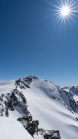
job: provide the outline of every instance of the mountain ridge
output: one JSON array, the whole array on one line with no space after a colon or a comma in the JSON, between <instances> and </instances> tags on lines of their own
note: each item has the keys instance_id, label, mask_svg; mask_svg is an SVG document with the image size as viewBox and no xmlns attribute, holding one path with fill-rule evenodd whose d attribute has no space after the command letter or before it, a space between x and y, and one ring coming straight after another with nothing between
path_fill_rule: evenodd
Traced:
<instances>
[{"instance_id":1,"label":"mountain ridge","mask_svg":"<svg viewBox=\"0 0 78 139\"><path fill-rule=\"evenodd\" d=\"M76 103L73 97L69 91L69 93L64 90L66 88L61 88L61 87L49 81L45 80L41 80L34 76L28 76L24 78L20 78L15 81L9 82L9 84L4 83L3 85L0 85L0 93L1 95L4 94L10 93L10 95L12 95L12 91L16 91L14 89L18 90L15 96L18 94L18 97L20 101L22 100L25 102L27 99L28 110L31 114L32 115L34 120L39 120L39 128L41 128L47 130L47 131L50 130L60 131L61 137L63 139L67 138L68 139L73 139L75 136L75 139L77 138L77 131L76 133L77 127L77 110L78 108ZM15 118L13 119L17 119L23 116L21 111L17 108L13 107L15 108L14 112L9 111L9 116ZM34 134L35 139L36 138L37 138L41 139L42 137L41 135L39 138ZM73 135L68 134L71 132L72 132ZM62 130L62 126L66 129L64 130L63 128ZM65 124L65 121L68 121L68 123L66 122ZM71 104L70 102L71 99ZM4 111L3 114L4 116ZM67 130L66 128L67 126ZM74 128L75 126L75 130ZM15 102L15 99L14 100ZM14 105L14 102L13 103ZM69 130L69 133L68 132Z\"/></svg>"}]
</instances>

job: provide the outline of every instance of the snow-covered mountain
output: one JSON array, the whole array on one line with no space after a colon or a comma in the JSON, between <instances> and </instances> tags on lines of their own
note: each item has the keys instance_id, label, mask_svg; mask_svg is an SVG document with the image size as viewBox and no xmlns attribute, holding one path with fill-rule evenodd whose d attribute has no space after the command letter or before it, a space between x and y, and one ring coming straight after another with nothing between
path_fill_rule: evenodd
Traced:
<instances>
[{"instance_id":1,"label":"snow-covered mountain","mask_svg":"<svg viewBox=\"0 0 78 139\"><path fill-rule=\"evenodd\" d=\"M72 86L70 87L63 87L63 90L66 90L67 92L71 92L70 93L73 97L76 103L78 103L78 86Z\"/></svg>"},{"instance_id":2,"label":"snow-covered mountain","mask_svg":"<svg viewBox=\"0 0 78 139\"><path fill-rule=\"evenodd\" d=\"M61 88L61 87L49 81L45 80L38 79L37 77L33 76L29 76L25 78L20 78L15 81L0 81L0 132L0 139L20 139L24 138L31 139L33 138L31 135L35 135L34 136L35 139L44 139L42 138L49 139L78 139L78 105L77 101L78 97L78 87L65 87Z\"/></svg>"}]
</instances>

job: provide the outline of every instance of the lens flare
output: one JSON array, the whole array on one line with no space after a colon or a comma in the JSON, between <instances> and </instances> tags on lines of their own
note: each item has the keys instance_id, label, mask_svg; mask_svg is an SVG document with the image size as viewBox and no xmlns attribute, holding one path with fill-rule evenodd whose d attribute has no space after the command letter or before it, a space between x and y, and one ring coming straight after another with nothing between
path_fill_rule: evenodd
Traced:
<instances>
[{"instance_id":1,"label":"lens flare","mask_svg":"<svg viewBox=\"0 0 78 139\"><path fill-rule=\"evenodd\" d=\"M49 2L48 0L48 2L52 7L51 12L52 10L52 15L50 15L55 17L53 21L51 22L56 21L56 25L60 20L62 25L63 22L67 23L66 22L66 21L70 22L68 23L71 24L71 20L75 22L74 19L74 17L78 17L78 0L55 0L55 3L57 4L53 4L53 2Z\"/></svg>"}]
</instances>

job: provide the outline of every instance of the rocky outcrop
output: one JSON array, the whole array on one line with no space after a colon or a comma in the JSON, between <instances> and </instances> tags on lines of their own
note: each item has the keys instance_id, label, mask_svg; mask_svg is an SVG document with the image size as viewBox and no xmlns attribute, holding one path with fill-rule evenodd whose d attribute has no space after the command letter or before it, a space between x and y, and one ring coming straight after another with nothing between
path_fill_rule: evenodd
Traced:
<instances>
[{"instance_id":1,"label":"rocky outcrop","mask_svg":"<svg viewBox=\"0 0 78 139\"><path fill-rule=\"evenodd\" d=\"M42 135L44 139L61 139L60 134L58 130L45 130L41 128L41 129L38 128L39 122L38 120L33 120L32 116L28 109L27 102L27 101L22 91L18 91L18 87L22 88L20 89L30 88L30 84L32 83L33 79L38 79L37 77L33 76L28 76L28 77L21 79L20 77L19 79L15 81L16 88L11 91L11 93L2 94L0 97L0 116L4 116L8 117L9 115L9 111L15 111L17 106L20 110L21 109L22 112L22 116L17 119L28 132L31 136L34 136L35 132L37 135L40 134Z\"/></svg>"},{"instance_id":2,"label":"rocky outcrop","mask_svg":"<svg viewBox=\"0 0 78 139\"><path fill-rule=\"evenodd\" d=\"M72 111L76 112L78 108L78 106L74 99L73 98L73 97L70 92L66 91L67 90L62 90L60 94L60 95L62 99L68 107L69 110Z\"/></svg>"},{"instance_id":3,"label":"rocky outcrop","mask_svg":"<svg viewBox=\"0 0 78 139\"><path fill-rule=\"evenodd\" d=\"M30 88L30 83L32 82L33 78L37 78L34 76L28 76L22 79L20 78L15 81L15 85L20 87L21 89Z\"/></svg>"},{"instance_id":4,"label":"rocky outcrop","mask_svg":"<svg viewBox=\"0 0 78 139\"><path fill-rule=\"evenodd\" d=\"M41 134L44 138L45 139L61 139L61 137L59 131L60 130L45 130L41 128L41 130L39 127L38 131L40 135Z\"/></svg>"}]
</instances>

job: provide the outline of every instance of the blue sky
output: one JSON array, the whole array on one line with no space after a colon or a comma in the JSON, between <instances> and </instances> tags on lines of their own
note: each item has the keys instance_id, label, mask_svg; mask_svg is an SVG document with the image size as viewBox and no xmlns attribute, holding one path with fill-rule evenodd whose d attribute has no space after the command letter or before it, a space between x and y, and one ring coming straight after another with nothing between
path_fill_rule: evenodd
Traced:
<instances>
[{"instance_id":1,"label":"blue sky","mask_svg":"<svg viewBox=\"0 0 78 139\"><path fill-rule=\"evenodd\" d=\"M52 9L56 10L57 9L48 3L49 2L53 4L58 5L58 3L54 0L47 0L48 2L47 2L44 0L0 0L0 80L6 80L15 79L19 77L24 77L28 75L36 75L37 77L50 80L62 86L65 85L78 85L78 19L77 17L73 17L74 21L70 20L70 25L66 20L66 24L62 22L62 26L60 21L56 24L57 20L53 20L56 18L52 15L57 11L51 11Z\"/></svg>"}]
</instances>

